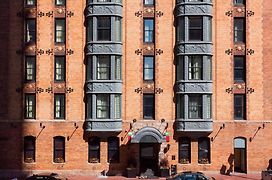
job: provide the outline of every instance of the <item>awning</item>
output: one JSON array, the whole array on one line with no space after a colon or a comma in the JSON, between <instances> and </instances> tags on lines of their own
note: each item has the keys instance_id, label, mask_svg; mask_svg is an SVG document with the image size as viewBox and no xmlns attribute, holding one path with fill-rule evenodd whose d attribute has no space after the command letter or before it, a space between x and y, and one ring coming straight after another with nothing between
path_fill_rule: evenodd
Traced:
<instances>
[{"instance_id":1,"label":"awning","mask_svg":"<svg viewBox=\"0 0 272 180\"><path fill-rule=\"evenodd\" d=\"M157 129L153 127L145 127L141 129L134 134L131 139L131 143L161 143L166 141L165 138L161 132Z\"/></svg>"}]
</instances>

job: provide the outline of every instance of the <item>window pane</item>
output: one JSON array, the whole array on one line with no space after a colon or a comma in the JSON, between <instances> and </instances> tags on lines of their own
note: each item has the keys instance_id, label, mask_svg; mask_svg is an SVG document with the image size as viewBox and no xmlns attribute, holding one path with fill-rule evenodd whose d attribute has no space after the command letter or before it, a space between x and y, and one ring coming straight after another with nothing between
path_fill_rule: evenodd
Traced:
<instances>
[{"instance_id":1,"label":"window pane","mask_svg":"<svg viewBox=\"0 0 272 180\"><path fill-rule=\"evenodd\" d=\"M234 95L234 119L245 119L246 103L245 95Z\"/></svg>"},{"instance_id":2,"label":"window pane","mask_svg":"<svg viewBox=\"0 0 272 180\"><path fill-rule=\"evenodd\" d=\"M154 119L154 95L143 95L143 107L144 119Z\"/></svg>"},{"instance_id":3,"label":"window pane","mask_svg":"<svg viewBox=\"0 0 272 180\"><path fill-rule=\"evenodd\" d=\"M208 17L208 24L207 22L208 26L208 41L212 41L212 18L210 17Z\"/></svg>"},{"instance_id":4,"label":"window pane","mask_svg":"<svg viewBox=\"0 0 272 180\"><path fill-rule=\"evenodd\" d=\"M26 5L36 5L36 0L26 0Z\"/></svg>"},{"instance_id":5,"label":"window pane","mask_svg":"<svg viewBox=\"0 0 272 180\"><path fill-rule=\"evenodd\" d=\"M211 119L212 117L212 96L211 95L207 95L207 119Z\"/></svg>"},{"instance_id":6,"label":"window pane","mask_svg":"<svg viewBox=\"0 0 272 180\"><path fill-rule=\"evenodd\" d=\"M179 118L184 118L184 96L182 95L177 95L177 109L176 114L177 112L176 117Z\"/></svg>"},{"instance_id":7,"label":"window pane","mask_svg":"<svg viewBox=\"0 0 272 180\"><path fill-rule=\"evenodd\" d=\"M198 143L198 163L203 164L211 163L210 162L210 143L209 138L199 138Z\"/></svg>"},{"instance_id":8,"label":"window pane","mask_svg":"<svg viewBox=\"0 0 272 180\"><path fill-rule=\"evenodd\" d=\"M55 19L55 42L60 43L64 43L65 41L65 19Z\"/></svg>"},{"instance_id":9,"label":"window pane","mask_svg":"<svg viewBox=\"0 0 272 180\"><path fill-rule=\"evenodd\" d=\"M36 21L33 19L27 19L26 22L26 42L35 42L36 40Z\"/></svg>"},{"instance_id":10,"label":"window pane","mask_svg":"<svg viewBox=\"0 0 272 180\"><path fill-rule=\"evenodd\" d=\"M88 23L87 30L87 41L93 41L93 18L91 17L92 18L88 18L87 23Z\"/></svg>"},{"instance_id":11,"label":"window pane","mask_svg":"<svg viewBox=\"0 0 272 180\"><path fill-rule=\"evenodd\" d=\"M35 81L36 77L36 61L35 57L30 57L28 55L25 59L26 63L25 61L25 80L28 81Z\"/></svg>"},{"instance_id":12,"label":"window pane","mask_svg":"<svg viewBox=\"0 0 272 180\"><path fill-rule=\"evenodd\" d=\"M115 56L115 79L117 80L121 80L122 74L121 76L122 73L121 68L122 70L121 65L122 67L121 60L121 56Z\"/></svg>"},{"instance_id":13,"label":"window pane","mask_svg":"<svg viewBox=\"0 0 272 180\"><path fill-rule=\"evenodd\" d=\"M101 119L105 119L109 118L109 95L107 94L97 94L96 99L97 97L97 118Z\"/></svg>"},{"instance_id":14,"label":"window pane","mask_svg":"<svg viewBox=\"0 0 272 180\"><path fill-rule=\"evenodd\" d=\"M234 41L237 42L245 42L245 26L244 22L245 23L243 18L234 18Z\"/></svg>"},{"instance_id":15,"label":"window pane","mask_svg":"<svg viewBox=\"0 0 272 180\"><path fill-rule=\"evenodd\" d=\"M97 35L98 33L97 40L100 41L110 41L111 39L111 21L110 17L97 17Z\"/></svg>"},{"instance_id":16,"label":"window pane","mask_svg":"<svg viewBox=\"0 0 272 180\"><path fill-rule=\"evenodd\" d=\"M110 78L110 63L111 57L109 56L97 56L97 79L100 80L109 80Z\"/></svg>"},{"instance_id":17,"label":"window pane","mask_svg":"<svg viewBox=\"0 0 272 180\"><path fill-rule=\"evenodd\" d=\"M35 104L35 94L26 94L25 97L25 118L33 118L34 120L35 116L35 109L36 105Z\"/></svg>"},{"instance_id":18,"label":"window pane","mask_svg":"<svg viewBox=\"0 0 272 180\"><path fill-rule=\"evenodd\" d=\"M212 60L211 56L207 56L207 65L208 63L206 71L207 75L207 80L212 80Z\"/></svg>"},{"instance_id":19,"label":"window pane","mask_svg":"<svg viewBox=\"0 0 272 180\"><path fill-rule=\"evenodd\" d=\"M87 102L86 106L87 114L86 112L87 118L88 119L92 119L92 94L87 94Z\"/></svg>"},{"instance_id":20,"label":"window pane","mask_svg":"<svg viewBox=\"0 0 272 180\"><path fill-rule=\"evenodd\" d=\"M152 56L144 56L144 80L154 80L154 57Z\"/></svg>"},{"instance_id":21,"label":"window pane","mask_svg":"<svg viewBox=\"0 0 272 180\"><path fill-rule=\"evenodd\" d=\"M115 29L114 27L114 36L116 41L121 42L122 41L121 38L121 33L122 27L121 18L119 17L115 17L114 20L115 20L114 25Z\"/></svg>"},{"instance_id":22,"label":"window pane","mask_svg":"<svg viewBox=\"0 0 272 180\"><path fill-rule=\"evenodd\" d=\"M176 60L176 79L177 81L182 80L184 80L184 56L178 56Z\"/></svg>"},{"instance_id":23,"label":"window pane","mask_svg":"<svg viewBox=\"0 0 272 180\"><path fill-rule=\"evenodd\" d=\"M154 42L154 19L144 19L144 42Z\"/></svg>"},{"instance_id":24,"label":"window pane","mask_svg":"<svg viewBox=\"0 0 272 180\"><path fill-rule=\"evenodd\" d=\"M65 6L66 2L65 0L55 0L55 4L59 6Z\"/></svg>"},{"instance_id":25,"label":"window pane","mask_svg":"<svg viewBox=\"0 0 272 180\"><path fill-rule=\"evenodd\" d=\"M179 163L185 164L190 163L191 159L191 140L188 138L180 138L179 141Z\"/></svg>"},{"instance_id":26,"label":"window pane","mask_svg":"<svg viewBox=\"0 0 272 180\"><path fill-rule=\"evenodd\" d=\"M192 119L202 119L202 96L200 95L190 95L189 98L189 105L188 109L189 113L189 118Z\"/></svg>"},{"instance_id":27,"label":"window pane","mask_svg":"<svg viewBox=\"0 0 272 180\"><path fill-rule=\"evenodd\" d=\"M89 138L89 162L92 163L96 163L100 162L100 139L97 137L93 137Z\"/></svg>"},{"instance_id":28,"label":"window pane","mask_svg":"<svg viewBox=\"0 0 272 180\"><path fill-rule=\"evenodd\" d=\"M189 75L188 79L193 80L201 80L202 78L202 57L200 56L190 56L188 57L189 63Z\"/></svg>"},{"instance_id":29,"label":"window pane","mask_svg":"<svg viewBox=\"0 0 272 180\"><path fill-rule=\"evenodd\" d=\"M241 56L235 56L234 59L234 80L236 81L240 81L245 82L246 78L245 77L245 58Z\"/></svg>"},{"instance_id":30,"label":"window pane","mask_svg":"<svg viewBox=\"0 0 272 180\"><path fill-rule=\"evenodd\" d=\"M234 5L245 5L245 0L234 0Z\"/></svg>"},{"instance_id":31,"label":"window pane","mask_svg":"<svg viewBox=\"0 0 272 180\"><path fill-rule=\"evenodd\" d=\"M108 140L108 162L110 162L114 163L119 162L119 138L117 137L109 137Z\"/></svg>"},{"instance_id":32,"label":"window pane","mask_svg":"<svg viewBox=\"0 0 272 180\"><path fill-rule=\"evenodd\" d=\"M203 32L202 34L203 28L202 17L197 17L198 16L194 17L189 17L189 40L197 40L202 41L203 37L202 38L203 34L202 36Z\"/></svg>"},{"instance_id":33,"label":"window pane","mask_svg":"<svg viewBox=\"0 0 272 180\"><path fill-rule=\"evenodd\" d=\"M65 95L61 94L55 94L54 99L55 109L54 107L55 113L54 111L55 117L53 118L58 119L64 119L65 117Z\"/></svg>"},{"instance_id":34,"label":"window pane","mask_svg":"<svg viewBox=\"0 0 272 180\"><path fill-rule=\"evenodd\" d=\"M121 95L115 95L114 104L115 113L113 114L115 114L114 118L117 119L121 119Z\"/></svg>"},{"instance_id":35,"label":"window pane","mask_svg":"<svg viewBox=\"0 0 272 180\"><path fill-rule=\"evenodd\" d=\"M177 33L177 41L179 42L184 41L185 35L185 30L184 17L178 17Z\"/></svg>"},{"instance_id":36,"label":"window pane","mask_svg":"<svg viewBox=\"0 0 272 180\"><path fill-rule=\"evenodd\" d=\"M55 81L65 81L65 73L66 75L65 68L66 70L65 65L65 57L63 56L55 56Z\"/></svg>"}]
</instances>

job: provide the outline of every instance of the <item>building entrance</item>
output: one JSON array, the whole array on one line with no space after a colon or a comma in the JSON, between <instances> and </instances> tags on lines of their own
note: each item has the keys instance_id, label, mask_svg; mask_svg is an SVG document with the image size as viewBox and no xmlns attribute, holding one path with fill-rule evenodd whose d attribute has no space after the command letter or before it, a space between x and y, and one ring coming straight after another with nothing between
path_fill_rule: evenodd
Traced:
<instances>
[{"instance_id":1,"label":"building entrance","mask_svg":"<svg viewBox=\"0 0 272 180\"><path fill-rule=\"evenodd\" d=\"M146 173L150 173L151 171L155 174L153 175L158 175L158 156L160 145L161 144L155 143L140 143L140 174Z\"/></svg>"},{"instance_id":2,"label":"building entrance","mask_svg":"<svg viewBox=\"0 0 272 180\"><path fill-rule=\"evenodd\" d=\"M246 144L246 140L243 138L235 138L234 141L234 171L237 172L246 173Z\"/></svg>"}]
</instances>

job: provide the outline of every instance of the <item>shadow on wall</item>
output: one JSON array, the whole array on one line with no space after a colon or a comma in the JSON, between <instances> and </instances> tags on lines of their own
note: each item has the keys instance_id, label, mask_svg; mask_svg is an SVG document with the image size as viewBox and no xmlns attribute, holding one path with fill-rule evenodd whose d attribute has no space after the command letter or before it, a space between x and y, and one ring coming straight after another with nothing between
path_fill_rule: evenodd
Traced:
<instances>
[{"instance_id":1,"label":"shadow on wall","mask_svg":"<svg viewBox=\"0 0 272 180\"><path fill-rule=\"evenodd\" d=\"M267 169L268 170L272 170L272 159L270 159L268 163L269 163Z\"/></svg>"},{"instance_id":2,"label":"shadow on wall","mask_svg":"<svg viewBox=\"0 0 272 180\"><path fill-rule=\"evenodd\" d=\"M220 170L220 174L226 175L230 175L231 172L233 172L233 167L234 159L234 155L232 154L230 154L228 158L229 168L228 170L226 165L222 165L222 166Z\"/></svg>"}]
</instances>

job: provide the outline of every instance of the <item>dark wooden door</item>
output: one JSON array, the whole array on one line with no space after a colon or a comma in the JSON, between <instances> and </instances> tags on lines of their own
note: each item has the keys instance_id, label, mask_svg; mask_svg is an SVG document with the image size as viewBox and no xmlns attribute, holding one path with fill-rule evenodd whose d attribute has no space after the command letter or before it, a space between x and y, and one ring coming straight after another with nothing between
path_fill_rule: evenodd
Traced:
<instances>
[{"instance_id":1,"label":"dark wooden door","mask_svg":"<svg viewBox=\"0 0 272 180\"><path fill-rule=\"evenodd\" d=\"M154 173L154 175L158 175L158 158L159 148L159 144L155 143L141 143L140 146L140 173L145 173L147 169L151 169Z\"/></svg>"}]
</instances>

